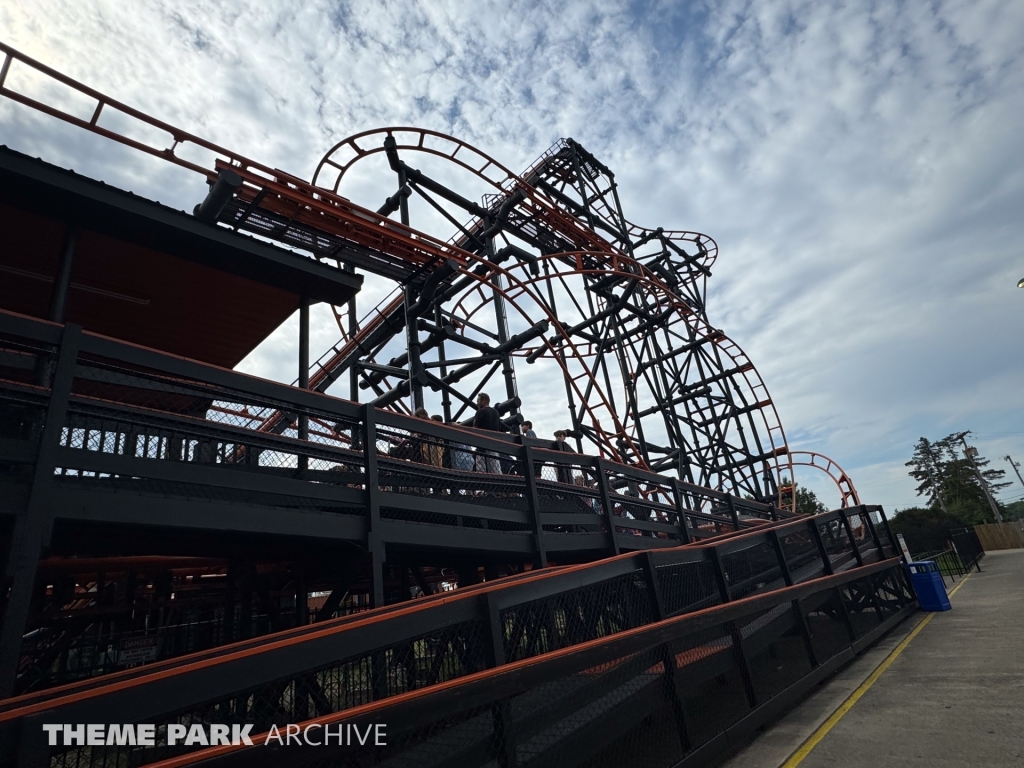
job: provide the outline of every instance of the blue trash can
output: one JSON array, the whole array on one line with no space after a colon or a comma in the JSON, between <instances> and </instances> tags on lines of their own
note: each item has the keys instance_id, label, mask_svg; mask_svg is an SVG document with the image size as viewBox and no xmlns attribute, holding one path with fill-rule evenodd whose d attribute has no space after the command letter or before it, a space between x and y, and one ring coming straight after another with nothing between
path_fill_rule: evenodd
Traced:
<instances>
[{"instance_id":1,"label":"blue trash can","mask_svg":"<svg viewBox=\"0 0 1024 768\"><path fill-rule=\"evenodd\" d=\"M951 605L947 595L943 579L938 567L934 561L919 561L906 564L918 599L921 610L933 612L951 610Z\"/></svg>"}]
</instances>

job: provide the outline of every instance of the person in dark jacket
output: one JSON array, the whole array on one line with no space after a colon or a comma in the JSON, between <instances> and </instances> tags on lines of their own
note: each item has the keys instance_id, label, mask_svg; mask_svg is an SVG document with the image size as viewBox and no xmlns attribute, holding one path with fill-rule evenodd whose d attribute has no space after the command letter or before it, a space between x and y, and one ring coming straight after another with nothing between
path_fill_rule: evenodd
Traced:
<instances>
[{"instance_id":1,"label":"person in dark jacket","mask_svg":"<svg viewBox=\"0 0 1024 768\"><path fill-rule=\"evenodd\" d=\"M477 410L473 420L472 426L478 429L489 431L508 431L507 427L502 423L497 410L490 405L490 397L485 393L480 393L477 398ZM495 453L478 449L476 460L476 471L501 474L501 466L500 457Z\"/></svg>"},{"instance_id":2,"label":"person in dark jacket","mask_svg":"<svg viewBox=\"0 0 1024 768\"><path fill-rule=\"evenodd\" d=\"M566 441L567 433L563 430L559 430L554 433L555 440L550 447L551 450L573 453L575 453ZM573 484L574 482L572 470L570 466L559 464L557 467L557 477L559 483Z\"/></svg>"}]
</instances>

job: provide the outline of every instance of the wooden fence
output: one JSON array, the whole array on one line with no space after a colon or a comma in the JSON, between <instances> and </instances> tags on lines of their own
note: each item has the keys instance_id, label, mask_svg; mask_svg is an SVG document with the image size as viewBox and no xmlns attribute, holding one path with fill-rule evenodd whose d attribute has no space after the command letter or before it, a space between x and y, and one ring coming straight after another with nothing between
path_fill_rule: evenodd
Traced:
<instances>
[{"instance_id":1,"label":"wooden fence","mask_svg":"<svg viewBox=\"0 0 1024 768\"><path fill-rule=\"evenodd\" d=\"M994 523L975 525L974 528L983 547L986 552L996 550L1020 548L1024 548L1024 531L1021 526L1021 521Z\"/></svg>"}]
</instances>

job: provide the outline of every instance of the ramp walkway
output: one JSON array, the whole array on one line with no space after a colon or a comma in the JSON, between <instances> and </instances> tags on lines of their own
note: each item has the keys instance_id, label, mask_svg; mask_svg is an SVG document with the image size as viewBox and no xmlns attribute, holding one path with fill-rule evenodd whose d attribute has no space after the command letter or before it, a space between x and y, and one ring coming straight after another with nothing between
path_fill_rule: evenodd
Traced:
<instances>
[{"instance_id":1,"label":"ramp walkway","mask_svg":"<svg viewBox=\"0 0 1024 768\"><path fill-rule=\"evenodd\" d=\"M937 614L922 614L904 625L753 742L725 765L729 768L854 768L884 766L1024 766L1024 593L1024 549L989 552L982 562L982 569L950 589L953 610ZM885 744L884 751L864 750L863 744ZM843 713L842 709L857 692L860 698Z\"/></svg>"},{"instance_id":2,"label":"ramp walkway","mask_svg":"<svg viewBox=\"0 0 1024 768\"><path fill-rule=\"evenodd\" d=\"M63 765L347 765L342 744L307 750L168 744L165 725L250 724L258 734L292 723L315 729L367 722L388 723L388 749L358 758L378 765L573 765L591 760L618 765L701 765L783 711L914 611L916 604L895 554L895 545L877 509L862 507L849 516L844 510L767 526L681 547L625 554L592 564L555 568L317 625L206 654L8 700L0 712L0 763ZM46 745L42 724L97 721L159 723L158 743L151 745ZM852 519L869 530L859 541Z\"/></svg>"}]
</instances>

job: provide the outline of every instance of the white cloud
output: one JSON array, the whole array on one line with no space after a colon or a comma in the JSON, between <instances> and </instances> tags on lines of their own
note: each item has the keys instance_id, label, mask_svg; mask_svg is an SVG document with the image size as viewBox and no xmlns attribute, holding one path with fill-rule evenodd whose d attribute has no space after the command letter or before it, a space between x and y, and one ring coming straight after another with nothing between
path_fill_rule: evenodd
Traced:
<instances>
[{"instance_id":1,"label":"white cloud","mask_svg":"<svg viewBox=\"0 0 1024 768\"><path fill-rule=\"evenodd\" d=\"M322 152L343 136L380 125L414 124L460 135L515 169L524 167L559 136L573 136L615 170L627 216L640 224L707 231L722 249L710 286L709 314L756 362L775 399L792 445L826 451L849 470L866 500L894 507L914 502L913 485L901 467L917 437L973 427L983 454L1024 456L1024 359L1020 329L1024 293L1012 287L1024 273L1024 165L1023 5L1010 2L850 3L838 8L819 3L623 4L340 3L50 2L0 5L4 41L127 103L267 164L309 177ZM190 176L4 102L0 107L3 141L13 147L185 209L201 199L203 186ZM287 326L246 363L253 370L291 379ZM349 191L377 204L384 188L366 176ZM386 287L376 282L366 294L381 296Z\"/></svg>"}]
</instances>

